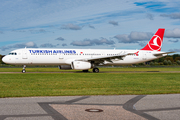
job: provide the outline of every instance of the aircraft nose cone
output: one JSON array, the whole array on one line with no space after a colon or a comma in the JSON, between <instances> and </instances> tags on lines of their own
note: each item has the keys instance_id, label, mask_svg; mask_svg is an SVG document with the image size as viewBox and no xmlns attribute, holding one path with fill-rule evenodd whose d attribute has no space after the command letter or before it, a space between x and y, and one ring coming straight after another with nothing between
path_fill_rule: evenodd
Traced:
<instances>
[{"instance_id":1,"label":"aircraft nose cone","mask_svg":"<svg viewBox=\"0 0 180 120\"><path fill-rule=\"evenodd\" d=\"M3 62L6 63L8 62L7 57L5 55L2 59Z\"/></svg>"}]
</instances>

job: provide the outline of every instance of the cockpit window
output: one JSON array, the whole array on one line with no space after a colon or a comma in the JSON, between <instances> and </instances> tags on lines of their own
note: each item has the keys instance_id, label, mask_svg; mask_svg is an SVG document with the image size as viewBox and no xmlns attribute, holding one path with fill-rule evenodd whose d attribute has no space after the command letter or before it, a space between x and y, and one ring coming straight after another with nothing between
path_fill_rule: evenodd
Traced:
<instances>
[{"instance_id":1,"label":"cockpit window","mask_svg":"<svg viewBox=\"0 0 180 120\"><path fill-rule=\"evenodd\" d=\"M13 53L9 53L9 55L17 55L17 53L15 52L11 52Z\"/></svg>"}]
</instances>

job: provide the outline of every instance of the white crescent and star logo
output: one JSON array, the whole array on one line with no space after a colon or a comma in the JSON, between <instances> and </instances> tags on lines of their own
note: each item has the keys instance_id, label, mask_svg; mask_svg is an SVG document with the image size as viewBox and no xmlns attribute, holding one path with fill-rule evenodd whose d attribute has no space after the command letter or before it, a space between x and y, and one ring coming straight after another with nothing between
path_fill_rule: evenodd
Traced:
<instances>
[{"instance_id":1,"label":"white crescent and star logo","mask_svg":"<svg viewBox=\"0 0 180 120\"><path fill-rule=\"evenodd\" d=\"M161 48L162 41L160 37L156 35L153 36L151 41L149 41L148 45L151 50L160 50Z\"/></svg>"}]
</instances>

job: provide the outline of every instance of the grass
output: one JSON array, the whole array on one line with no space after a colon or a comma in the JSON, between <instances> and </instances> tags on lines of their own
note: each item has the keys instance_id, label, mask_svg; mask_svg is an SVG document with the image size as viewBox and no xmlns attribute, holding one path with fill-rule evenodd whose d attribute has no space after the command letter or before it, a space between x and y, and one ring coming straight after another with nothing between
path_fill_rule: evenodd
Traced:
<instances>
[{"instance_id":1,"label":"grass","mask_svg":"<svg viewBox=\"0 0 180 120\"><path fill-rule=\"evenodd\" d=\"M66 96L73 95L71 96L78 95L110 95L143 94L165 94L180 93L180 73L95 73L89 72L91 73L32 73L24 74L20 73L14 74L0 74L0 98L7 97L15 97L36 96ZM128 68L124 69L118 68L113 69L111 68L101 68L100 71L114 71L118 70L127 71L162 71L162 68ZM51 71L60 71L56 68L28 68L27 71L40 71L42 72L47 70ZM163 68L164 71L180 71L180 68ZM10 72L11 71L15 71L15 72L19 71L19 68L8 68ZM5 68L0 68L0 71L4 70ZM21 72L21 67L20 70Z\"/></svg>"}]
</instances>

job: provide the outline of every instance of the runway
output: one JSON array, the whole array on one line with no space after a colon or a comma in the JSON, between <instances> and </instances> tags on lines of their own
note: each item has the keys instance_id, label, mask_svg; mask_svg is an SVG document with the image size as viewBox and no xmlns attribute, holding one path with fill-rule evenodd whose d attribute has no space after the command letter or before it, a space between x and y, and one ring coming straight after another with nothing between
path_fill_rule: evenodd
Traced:
<instances>
[{"instance_id":1,"label":"runway","mask_svg":"<svg viewBox=\"0 0 180 120\"><path fill-rule=\"evenodd\" d=\"M179 120L180 116L180 94L167 94L163 95L126 95L104 96L68 96L46 97L35 97L13 98L0 98L0 120L78 120L76 119L83 120L97 120L101 119L106 120L117 120L121 119L126 120L147 120L145 119L154 120Z\"/></svg>"}]
</instances>

